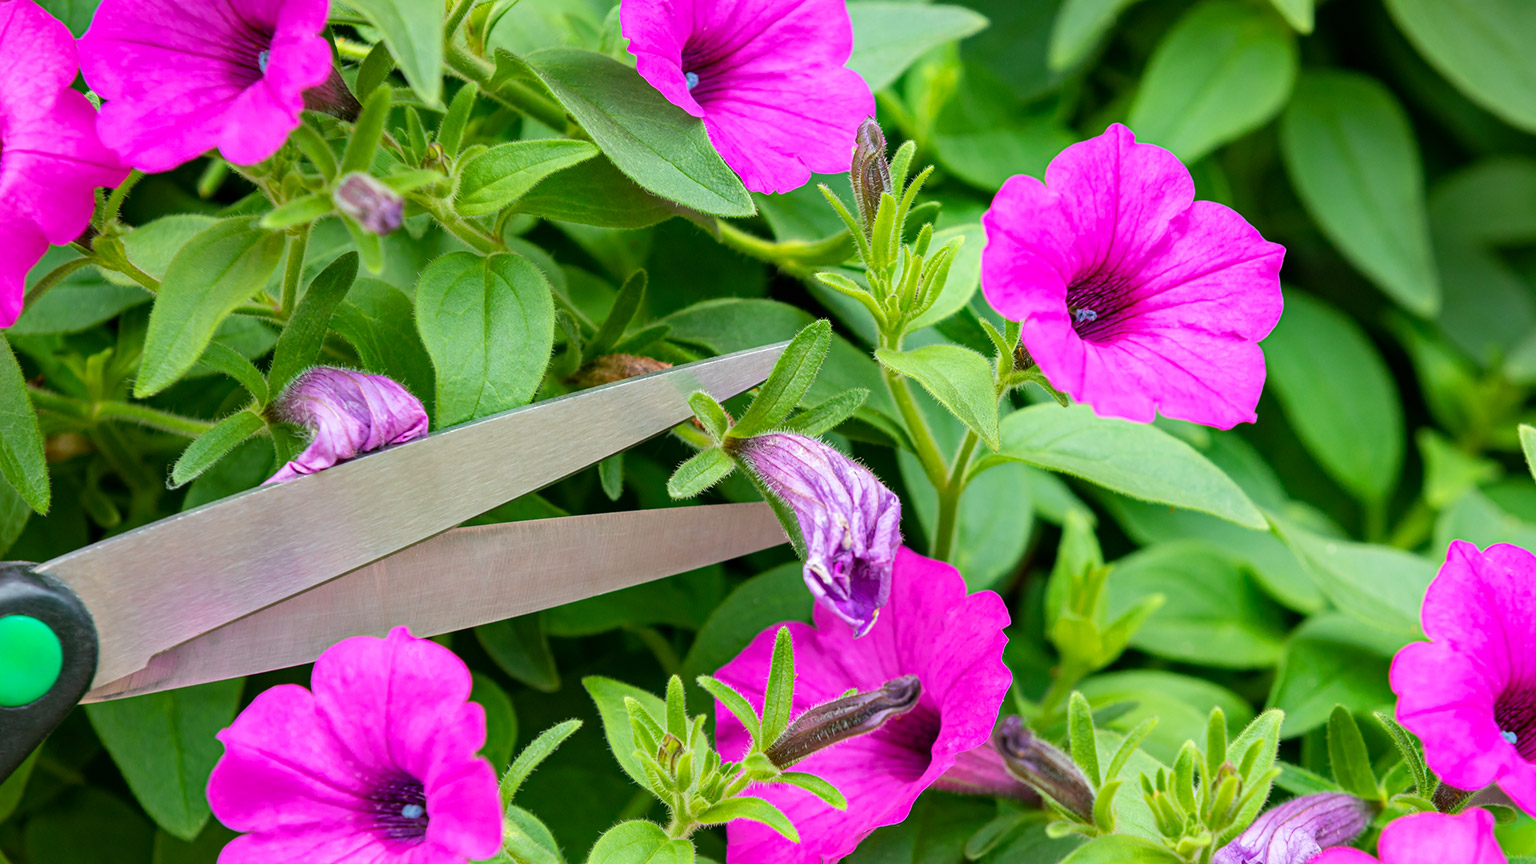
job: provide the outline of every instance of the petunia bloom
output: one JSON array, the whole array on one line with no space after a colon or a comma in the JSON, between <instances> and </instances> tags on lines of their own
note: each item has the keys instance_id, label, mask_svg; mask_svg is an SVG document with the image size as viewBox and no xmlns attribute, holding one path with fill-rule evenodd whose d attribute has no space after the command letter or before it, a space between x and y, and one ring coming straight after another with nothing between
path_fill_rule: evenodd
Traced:
<instances>
[{"instance_id":1,"label":"petunia bloom","mask_svg":"<svg viewBox=\"0 0 1536 864\"><path fill-rule=\"evenodd\" d=\"M502 826L497 774L489 762L476 754L486 740L485 710L469 700L472 676L463 662L449 650L429 640L414 638L403 626L384 639L357 636L334 645L315 662L311 691L297 685L280 685L261 694L218 736L226 750L210 776L207 795L215 817L242 835L225 846L219 864L260 864L301 860L315 864L452 864L493 857L501 847Z\"/></svg>"},{"instance_id":2,"label":"petunia bloom","mask_svg":"<svg viewBox=\"0 0 1536 864\"><path fill-rule=\"evenodd\" d=\"M874 474L835 449L815 439L792 433L774 433L730 441L731 450L762 482L771 493L794 510L805 542L804 580L822 605L862 635L868 632L889 595L891 574L900 544L901 501Z\"/></svg>"},{"instance_id":3,"label":"petunia bloom","mask_svg":"<svg viewBox=\"0 0 1536 864\"><path fill-rule=\"evenodd\" d=\"M1493 829L1495 820L1488 810L1477 808L1456 816L1433 812L1418 813L1394 820L1383 829L1378 842L1378 858L1356 849L1343 847L1326 850L1309 864L1452 864L1507 864L1508 859L1498 844Z\"/></svg>"},{"instance_id":4,"label":"petunia bloom","mask_svg":"<svg viewBox=\"0 0 1536 864\"><path fill-rule=\"evenodd\" d=\"M420 401L401 386L387 377L330 367L315 367L295 378L272 406L278 419L305 427L314 435L306 449L265 482L281 482L314 473L372 450L415 440L428 435L429 419Z\"/></svg>"},{"instance_id":5,"label":"petunia bloom","mask_svg":"<svg viewBox=\"0 0 1536 864\"><path fill-rule=\"evenodd\" d=\"M76 48L68 28L31 0L0 2L0 328L12 325L23 310L27 272L45 255L49 244L65 245L77 239L89 225L95 205L94 187L117 185L127 173L113 154L99 143L95 132L96 113L85 95L71 88L78 71Z\"/></svg>"},{"instance_id":6,"label":"petunia bloom","mask_svg":"<svg viewBox=\"0 0 1536 864\"><path fill-rule=\"evenodd\" d=\"M106 101L97 124L101 139L133 167L151 173L171 170L216 147L228 161L244 166L257 163L275 154L299 123L307 89L322 88L334 73L331 48L322 34L326 24L329 0L221 0L217 2L185 2L181 0L103 0L80 44L82 72L89 86Z\"/></svg>"},{"instance_id":7,"label":"petunia bloom","mask_svg":"<svg viewBox=\"0 0 1536 864\"><path fill-rule=\"evenodd\" d=\"M765 193L788 192L805 185L812 173L842 173L850 168L856 131L861 121L875 113L875 102L869 87L859 74L846 68L853 44L852 24L844 0L625 0L620 7L622 35L627 38L640 75L676 106L703 120L711 142L749 190Z\"/></svg>"},{"instance_id":8,"label":"petunia bloom","mask_svg":"<svg viewBox=\"0 0 1536 864\"><path fill-rule=\"evenodd\" d=\"M1478 790L1494 782L1525 812L1536 813L1536 673L1528 659L1536 648L1536 556L1517 546L1498 543L1481 552L1473 544L1458 540L1450 544L1445 562L1426 593L1421 611L1422 629L1432 641L1411 643L1396 655L1390 673L1391 687L1398 697L1397 720L1422 739L1427 763L1445 783L1463 790Z\"/></svg>"},{"instance_id":9,"label":"petunia bloom","mask_svg":"<svg viewBox=\"0 0 1536 864\"><path fill-rule=\"evenodd\" d=\"M794 701L796 715L853 689L869 692L903 676L916 675L922 690L916 706L876 730L812 754L795 767L830 781L847 797L847 811L837 811L803 790L778 784L749 791L775 803L797 827L802 841L795 845L764 826L739 820L728 825L728 863L817 864L846 856L874 829L902 821L921 792L941 779L963 754L987 744L1012 677L1002 659L1009 617L1004 602L991 591L967 596L964 580L954 568L901 548L896 560L890 602L877 627L858 640L832 611L820 605L814 611L815 626L788 622L794 645L797 676ZM716 675L761 709L775 635L780 624L764 631ZM750 740L740 723L723 706L717 708L718 743L723 757L740 759Z\"/></svg>"},{"instance_id":10,"label":"petunia bloom","mask_svg":"<svg viewBox=\"0 0 1536 864\"><path fill-rule=\"evenodd\" d=\"M1324 849L1350 843L1363 833L1370 821L1372 809L1365 801L1344 793L1320 793L1294 798L1263 813L1238 837L1215 853L1211 864L1308 864Z\"/></svg>"},{"instance_id":11,"label":"petunia bloom","mask_svg":"<svg viewBox=\"0 0 1536 864\"><path fill-rule=\"evenodd\" d=\"M1149 423L1158 414L1224 429L1253 420L1266 369L1258 342L1270 333L1283 310L1279 277L1284 247L1267 241L1235 211L1218 203L1195 200L1191 174L1173 154L1154 145L1136 143L1130 130L1116 123L1100 136L1065 148L1048 166L1044 182L1024 174L1007 180L982 219L987 242L982 257L982 286L988 302L1003 316L1022 323L1023 346L1053 386L1104 415Z\"/></svg>"}]
</instances>

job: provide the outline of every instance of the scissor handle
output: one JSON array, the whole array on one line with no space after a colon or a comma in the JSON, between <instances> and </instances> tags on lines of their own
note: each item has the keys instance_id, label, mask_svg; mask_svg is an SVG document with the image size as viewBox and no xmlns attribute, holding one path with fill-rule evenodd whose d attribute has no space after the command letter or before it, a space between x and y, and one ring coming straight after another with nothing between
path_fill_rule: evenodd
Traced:
<instances>
[{"instance_id":1,"label":"scissor handle","mask_svg":"<svg viewBox=\"0 0 1536 864\"><path fill-rule=\"evenodd\" d=\"M55 579L34 571L29 563L0 562L0 783L7 779L84 697L95 675L98 659L98 636L92 617L78 597Z\"/></svg>"}]
</instances>

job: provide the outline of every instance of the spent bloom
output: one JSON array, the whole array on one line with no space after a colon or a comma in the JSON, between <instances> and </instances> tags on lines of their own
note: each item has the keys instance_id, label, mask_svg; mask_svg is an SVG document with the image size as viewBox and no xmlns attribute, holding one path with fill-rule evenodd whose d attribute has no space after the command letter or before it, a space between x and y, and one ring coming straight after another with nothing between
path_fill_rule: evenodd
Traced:
<instances>
[{"instance_id":1,"label":"spent bloom","mask_svg":"<svg viewBox=\"0 0 1536 864\"><path fill-rule=\"evenodd\" d=\"M853 32L845 0L754 0L745 3L720 0L628 0L620 5L621 26L640 75L675 105L703 120L711 142L749 190L765 193L789 192L805 184L813 173L840 173L849 170L857 126L876 111L872 92L859 74L844 67L852 52Z\"/></svg>"},{"instance_id":2,"label":"spent bloom","mask_svg":"<svg viewBox=\"0 0 1536 864\"><path fill-rule=\"evenodd\" d=\"M219 864L263 864L302 860L316 864L367 861L373 864L452 864L493 857L501 847L502 824L497 776L491 764L476 753L486 740L485 710L469 700L472 676L463 662L449 650L429 640L414 638L403 626L384 639L357 636L334 645L315 662L311 691L297 685L280 685L261 694L218 736L226 750L210 776L207 795L215 817L241 835L224 848Z\"/></svg>"},{"instance_id":3,"label":"spent bloom","mask_svg":"<svg viewBox=\"0 0 1536 864\"><path fill-rule=\"evenodd\" d=\"M921 689L916 706L869 732L808 755L795 769L824 778L846 795L848 809L837 811L803 790L780 784L750 790L778 806L796 826L802 841L795 845L767 827L739 820L728 825L728 863L767 862L817 864L847 855L875 828L903 821L917 797L929 786L941 785L946 774L966 753L987 744L1011 678L1002 656L1009 617L1002 599L990 591L967 596L964 580L954 568L902 548L896 558L890 601L880 622L865 638L857 639L825 605L814 610L815 626L790 621L797 671L793 710L797 715L835 699L851 689L866 693L915 675ZM775 636L780 624L766 629L716 675L761 709ZM716 708L721 756L740 759L750 743L746 731L727 709Z\"/></svg>"},{"instance_id":4,"label":"spent bloom","mask_svg":"<svg viewBox=\"0 0 1536 864\"><path fill-rule=\"evenodd\" d=\"M182 0L103 0L80 44L82 72L89 86L106 101L97 124L101 139L133 167L151 173L171 170L216 147L229 162L249 166L274 155L298 125L308 89L324 93L337 90L330 46L322 34L327 22L328 0L220 0L216 2L186 2Z\"/></svg>"},{"instance_id":5,"label":"spent bloom","mask_svg":"<svg viewBox=\"0 0 1536 864\"><path fill-rule=\"evenodd\" d=\"M74 241L88 228L95 205L94 186L116 186L127 172L97 139L95 111L84 95L70 88L78 72L75 43L67 27L31 0L0 2L0 328L12 325L22 310L27 272L44 256L50 243L61 245Z\"/></svg>"},{"instance_id":6,"label":"spent bloom","mask_svg":"<svg viewBox=\"0 0 1536 864\"><path fill-rule=\"evenodd\" d=\"M1053 385L1103 415L1149 423L1158 414L1220 428L1253 421L1265 374L1264 355L1257 343L1271 332L1282 311L1279 277L1284 247L1268 242L1234 210L1212 201L1195 201L1191 174L1173 154L1154 145L1136 143L1130 130L1116 123L1100 136L1065 148L1048 166L1044 181L1022 174L1006 181L983 218L986 242L982 260L982 284L987 301L1006 318L1022 322L1023 347Z\"/></svg>"},{"instance_id":7,"label":"spent bloom","mask_svg":"<svg viewBox=\"0 0 1536 864\"><path fill-rule=\"evenodd\" d=\"M1480 807L1455 816L1434 812L1419 813L1394 820L1383 829L1378 842L1378 858L1356 849L1341 847L1327 850L1311 860L1311 864L1438 864L1507 864L1508 859L1498 844L1493 831L1494 819L1490 812Z\"/></svg>"},{"instance_id":8,"label":"spent bloom","mask_svg":"<svg viewBox=\"0 0 1536 864\"><path fill-rule=\"evenodd\" d=\"M806 545L804 580L821 604L861 635L868 633L889 596L892 570L900 543L901 504L898 497L868 470L830 446L815 439L792 433L773 433L729 442L733 452L762 482L769 492L793 509Z\"/></svg>"},{"instance_id":9,"label":"spent bloom","mask_svg":"<svg viewBox=\"0 0 1536 864\"><path fill-rule=\"evenodd\" d=\"M367 232L381 236L387 235L400 228L404 220L404 198L381 181L365 173L353 172L345 176L331 195L339 211L349 217Z\"/></svg>"},{"instance_id":10,"label":"spent bloom","mask_svg":"<svg viewBox=\"0 0 1536 864\"><path fill-rule=\"evenodd\" d=\"M313 436L307 448L265 482L280 482L320 471L369 451L414 440L428 435L429 419L420 401L400 385L386 377L331 367L314 367L295 378L272 405L278 419L307 428Z\"/></svg>"},{"instance_id":11,"label":"spent bloom","mask_svg":"<svg viewBox=\"0 0 1536 864\"><path fill-rule=\"evenodd\" d=\"M1365 801L1345 793L1320 793L1294 798L1263 813L1238 837L1215 853L1211 864L1308 864L1324 849L1350 843L1363 833L1371 819L1372 809Z\"/></svg>"},{"instance_id":12,"label":"spent bloom","mask_svg":"<svg viewBox=\"0 0 1536 864\"><path fill-rule=\"evenodd\" d=\"M1092 823L1095 794L1086 776L1069 755L1034 734L1018 716L1011 715L1002 722L993 738L993 749L1002 756L1008 770L1013 776L1086 823Z\"/></svg>"},{"instance_id":13,"label":"spent bloom","mask_svg":"<svg viewBox=\"0 0 1536 864\"><path fill-rule=\"evenodd\" d=\"M1478 790L1494 782L1525 812L1536 813L1536 687L1536 671L1527 660L1536 649L1536 557L1520 547L1500 543L1480 552L1474 544L1455 540L1448 549L1446 560L1426 593L1421 612L1422 628L1431 641L1411 643L1397 654L1390 672L1391 687L1398 697L1397 720L1422 740L1427 763L1447 784L1465 790Z\"/></svg>"}]
</instances>

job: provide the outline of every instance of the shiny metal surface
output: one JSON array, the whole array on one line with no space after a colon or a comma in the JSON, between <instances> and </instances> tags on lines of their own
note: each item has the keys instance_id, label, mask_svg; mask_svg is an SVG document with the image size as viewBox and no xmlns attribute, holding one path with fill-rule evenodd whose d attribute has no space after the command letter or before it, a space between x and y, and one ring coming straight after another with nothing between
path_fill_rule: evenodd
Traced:
<instances>
[{"instance_id":1,"label":"shiny metal surface","mask_svg":"<svg viewBox=\"0 0 1536 864\"><path fill-rule=\"evenodd\" d=\"M429 636L516 616L694 569L786 542L784 534L767 503L700 506L571 517L455 529L200 636L152 659L146 669L92 690L83 701L91 702L198 684L310 662L334 642L355 635L384 636L393 626L408 625L416 636Z\"/></svg>"},{"instance_id":2,"label":"shiny metal surface","mask_svg":"<svg viewBox=\"0 0 1536 864\"><path fill-rule=\"evenodd\" d=\"M93 687L143 669L154 655L430 537L505 502L542 487L668 429L691 416L686 397L700 389L723 401L764 381L784 346L780 344L711 359L543 402L453 428L417 442L382 451L291 482L252 490L160 521L62 556L37 567L75 590L92 614L101 638L101 659Z\"/></svg>"}]
</instances>

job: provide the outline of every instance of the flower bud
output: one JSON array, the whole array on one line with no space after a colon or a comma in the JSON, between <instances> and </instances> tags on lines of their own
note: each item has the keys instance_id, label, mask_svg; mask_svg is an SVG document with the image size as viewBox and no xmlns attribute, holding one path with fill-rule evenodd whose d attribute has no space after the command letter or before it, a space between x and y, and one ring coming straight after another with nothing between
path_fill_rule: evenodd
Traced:
<instances>
[{"instance_id":1,"label":"flower bud","mask_svg":"<svg viewBox=\"0 0 1536 864\"><path fill-rule=\"evenodd\" d=\"M730 451L759 478L769 492L793 509L805 544L804 580L810 590L826 608L855 629L855 635L865 635L889 597L891 576L900 540L901 501L872 473L835 449L815 439L792 433L772 433L750 438L729 440Z\"/></svg>"},{"instance_id":2,"label":"flower bud","mask_svg":"<svg viewBox=\"0 0 1536 864\"><path fill-rule=\"evenodd\" d=\"M874 731L891 718L904 714L916 706L921 696L922 687L917 675L907 675L889 681L879 689L840 698L809 709L799 716L765 752L769 760L782 771L816 752L842 741Z\"/></svg>"},{"instance_id":3,"label":"flower bud","mask_svg":"<svg viewBox=\"0 0 1536 864\"><path fill-rule=\"evenodd\" d=\"M598 386L653 372L671 368L672 364L647 357L624 354L604 354L585 364L567 379L566 383L577 389L584 389Z\"/></svg>"},{"instance_id":4,"label":"flower bud","mask_svg":"<svg viewBox=\"0 0 1536 864\"><path fill-rule=\"evenodd\" d=\"M355 172L345 176L331 195L338 209L366 231L379 236L387 235L400 228L403 222L404 200L402 196L375 178L365 173Z\"/></svg>"},{"instance_id":5,"label":"flower bud","mask_svg":"<svg viewBox=\"0 0 1536 864\"><path fill-rule=\"evenodd\" d=\"M1371 818L1372 808L1366 801L1344 793L1321 793L1295 798L1263 813L1237 838L1214 854L1211 864L1306 864L1326 848L1347 844L1363 833Z\"/></svg>"},{"instance_id":6,"label":"flower bud","mask_svg":"<svg viewBox=\"0 0 1536 864\"><path fill-rule=\"evenodd\" d=\"M860 220L867 237L872 234L872 227L879 205L882 193L891 193L893 188L889 165L886 155L887 143L879 124L872 118L866 118L857 129L856 146L850 169L850 180Z\"/></svg>"},{"instance_id":7,"label":"flower bud","mask_svg":"<svg viewBox=\"0 0 1536 864\"><path fill-rule=\"evenodd\" d=\"M274 403L271 410L277 419L307 428L313 437L306 449L265 482L282 482L318 472L369 451L427 436L429 421L421 402L390 378L331 367L314 367L293 380Z\"/></svg>"},{"instance_id":8,"label":"flower bud","mask_svg":"<svg viewBox=\"0 0 1536 864\"><path fill-rule=\"evenodd\" d=\"M1010 772L1016 777L1084 823L1092 824L1095 794L1086 776L1067 754L1040 738L1025 726L1018 716L1006 717L994 736L993 745L1003 757Z\"/></svg>"}]
</instances>

